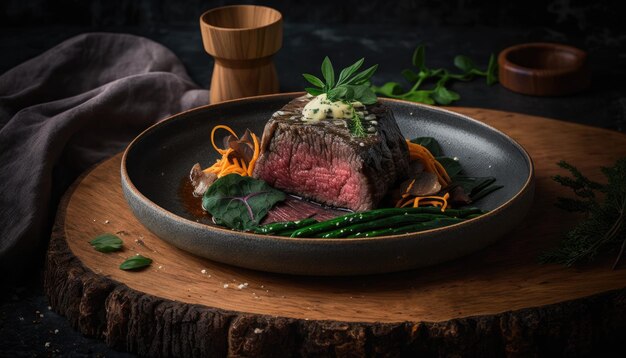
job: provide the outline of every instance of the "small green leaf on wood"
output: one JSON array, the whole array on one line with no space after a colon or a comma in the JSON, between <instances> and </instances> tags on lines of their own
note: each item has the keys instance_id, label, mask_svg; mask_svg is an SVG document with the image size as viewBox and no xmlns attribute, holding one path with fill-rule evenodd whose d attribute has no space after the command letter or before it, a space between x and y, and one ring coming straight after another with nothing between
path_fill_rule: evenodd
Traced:
<instances>
[{"instance_id":1,"label":"small green leaf on wood","mask_svg":"<svg viewBox=\"0 0 626 358\"><path fill-rule=\"evenodd\" d=\"M96 250L100 252L112 252L120 250L122 248L123 242L118 236L108 233L100 235L95 238L89 242L94 248Z\"/></svg>"},{"instance_id":2,"label":"small green leaf on wood","mask_svg":"<svg viewBox=\"0 0 626 358\"><path fill-rule=\"evenodd\" d=\"M137 255L130 257L123 262L119 267L120 269L125 270L139 270L149 266L153 261L152 259L145 257L141 255Z\"/></svg>"}]
</instances>

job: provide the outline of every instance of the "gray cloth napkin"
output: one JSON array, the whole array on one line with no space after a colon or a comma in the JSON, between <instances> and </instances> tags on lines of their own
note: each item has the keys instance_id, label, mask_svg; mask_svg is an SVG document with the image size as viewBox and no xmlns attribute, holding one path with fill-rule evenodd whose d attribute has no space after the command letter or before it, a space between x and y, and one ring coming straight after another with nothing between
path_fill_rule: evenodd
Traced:
<instances>
[{"instance_id":1,"label":"gray cloth napkin","mask_svg":"<svg viewBox=\"0 0 626 358\"><path fill-rule=\"evenodd\" d=\"M190 79L178 58L165 47L147 39L125 34L91 33L77 36L18 66L0 76L0 263L1 275L13 275L30 266L37 266L47 241L56 203L67 187L79 174L98 162L123 150L130 140L148 126L172 114L207 103L208 91L199 89Z\"/></svg>"}]
</instances>

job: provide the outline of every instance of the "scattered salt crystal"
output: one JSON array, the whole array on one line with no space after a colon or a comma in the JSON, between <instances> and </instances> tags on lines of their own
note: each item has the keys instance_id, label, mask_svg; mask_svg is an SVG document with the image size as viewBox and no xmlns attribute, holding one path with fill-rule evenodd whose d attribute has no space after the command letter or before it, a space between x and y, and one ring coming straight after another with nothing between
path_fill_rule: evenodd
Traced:
<instances>
[{"instance_id":1,"label":"scattered salt crystal","mask_svg":"<svg viewBox=\"0 0 626 358\"><path fill-rule=\"evenodd\" d=\"M51 344L50 342L45 342L44 346L46 347L44 348L49 348Z\"/></svg>"},{"instance_id":2,"label":"scattered salt crystal","mask_svg":"<svg viewBox=\"0 0 626 358\"><path fill-rule=\"evenodd\" d=\"M242 289L246 287L244 284L240 284L236 287L241 290Z\"/></svg>"},{"instance_id":3,"label":"scattered salt crystal","mask_svg":"<svg viewBox=\"0 0 626 358\"><path fill-rule=\"evenodd\" d=\"M489 165L488 168L492 168L492 165Z\"/></svg>"},{"instance_id":4,"label":"scattered salt crystal","mask_svg":"<svg viewBox=\"0 0 626 358\"><path fill-rule=\"evenodd\" d=\"M360 141L359 146L364 147L365 145L362 141L361 143Z\"/></svg>"},{"instance_id":5,"label":"scattered salt crystal","mask_svg":"<svg viewBox=\"0 0 626 358\"><path fill-rule=\"evenodd\" d=\"M223 286L224 288L228 288L229 286L229 284L224 284Z\"/></svg>"},{"instance_id":6,"label":"scattered salt crystal","mask_svg":"<svg viewBox=\"0 0 626 358\"><path fill-rule=\"evenodd\" d=\"M209 277L211 277L210 273L208 276Z\"/></svg>"},{"instance_id":7,"label":"scattered salt crystal","mask_svg":"<svg viewBox=\"0 0 626 358\"><path fill-rule=\"evenodd\" d=\"M254 331L255 334L259 334L263 332L263 329L257 328L255 328Z\"/></svg>"},{"instance_id":8,"label":"scattered salt crystal","mask_svg":"<svg viewBox=\"0 0 626 358\"><path fill-rule=\"evenodd\" d=\"M39 317L42 318L45 316L43 314L39 314Z\"/></svg>"},{"instance_id":9,"label":"scattered salt crystal","mask_svg":"<svg viewBox=\"0 0 626 358\"><path fill-rule=\"evenodd\" d=\"M35 313L38 314L41 312L38 310L36 310Z\"/></svg>"},{"instance_id":10,"label":"scattered salt crystal","mask_svg":"<svg viewBox=\"0 0 626 358\"><path fill-rule=\"evenodd\" d=\"M164 266L160 265L159 264L158 269L162 269L163 267Z\"/></svg>"},{"instance_id":11,"label":"scattered salt crystal","mask_svg":"<svg viewBox=\"0 0 626 358\"><path fill-rule=\"evenodd\" d=\"M206 269L202 269L201 272L202 274L206 274L207 273Z\"/></svg>"},{"instance_id":12,"label":"scattered salt crystal","mask_svg":"<svg viewBox=\"0 0 626 358\"><path fill-rule=\"evenodd\" d=\"M24 321L24 317L21 317L20 315L19 319L20 321Z\"/></svg>"},{"instance_id":13,"label":"scattered salt crystal","mask_svg":"<svg viewBox=\"0 0 626 358\"><path fill-rule=\"evenodd\" d=\"M47 310L52 310L52 307L50 306L46 307L49 309Z\"/></svg>"},{"instance_id":14,"label":"scattered salt crystal","mask_svg":"<svg viewBox=\"0 0 626 358\"><path fill-rule=\"evenodd\" d=\"M264 285L259 286L262 288L264 288Z\"/></svg>"},{"instance_id":15,"label":"scattered salt crystal","mask_svg":"<svg viewBox=\"0 0 626 358\"><path fill-rule=\"evenodd\" d=\"M54 332L54 334L58 334L59 333L59 329L55 329Z\"/></svg>"},{"instance_id":16,"label":"scattered salt crystal","mask_svg":"<svg viewBox=\"0 0 626 358\"><path fill-rule=\"evenodd\" d=\"M453 160L458 161L459 161L459 158L455 156L453 159Z\"/></svg>"},{"instance_id":17,"label":"scattered salt crystal","mask_svg":"<svg viewBox=\"0 0 626 358\"><path fill-rule=\"evenodd\" d=\"M409 115L412 116L413 114L413 112L410 112Z\"/></svg>"},{"instance_id":18,"label":"scattered salt crystal","mask_svg":"<svg viewBox=\"0 0 626 358\"><path fill-rule=\"evenodd\" d=\"M108 224L111 222L109 220L105 220L104 223L104 224Z\"/></svg>"}]
</instances>

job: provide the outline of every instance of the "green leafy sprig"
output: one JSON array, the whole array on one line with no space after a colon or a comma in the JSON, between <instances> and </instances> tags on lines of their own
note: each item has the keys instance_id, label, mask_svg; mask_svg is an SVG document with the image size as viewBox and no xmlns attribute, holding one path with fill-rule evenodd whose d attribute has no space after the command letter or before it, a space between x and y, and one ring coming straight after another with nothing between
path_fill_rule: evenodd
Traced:
<instances>
[{"instance_id":1,"label":"green leafy sprig","mask_svg":"<svg viewBox=\"0 0 626 358\"><path fill-rule=\"evenodd\" d=\"M374 65L361 72L356 73L364 63L364 57L353 64L341 70L338 78L335 77L335 71L329 58L326 56L321 65L321 70L323 81L319 78L313 75L307 73L303 74L304 78L315 87L310 87L304 88L308 93L315 96L325 93L330 101L336 101L341 100L349 102L354 101L358 101L367 105L376 103L377 97L370 87L370 80L379 65Z\"/></svg>"},{"instance_id":2,"label":"green leafy sprig","mask_svg":"<svg viewBox=\"0 0 626 358\"><path fill-rule=\"evenodd\" d=\"M498 81L497 72L498 67L495 55L490 56L488 65L486 70L482 70L474 64L472 60L466 56L459 55L454 58L454 64L462 73L453 73L444 68L433 69L426 67L425 54L425 47L421 45L417 47L413 54L412 63L415 69L405 69L400 73L411 86L409 90L405 90L401 84L396 82L389 82L379 87L373 86L372 88L374 92L382 95L388 97L429 104L433 104L448 105L460 99L460 95L456 92L449 89L445 86L452 80L464 81L468 81L472 80L476 77L485 77L487 85L492 85ZM421 87L428 82L434 82L434 87L427 89Z\"/></svg>"},{"instance_id":3,"label":"green leafy sprig","mask_svg":"<svg viewBox=\"0 0 626 358\"><path fill-rule=\"evenodd\" d=\"M567 234L558 247L541 255L539 259L544 263L558 263L570 266L583 261L590 261L601 252L614 250L619 252L612 268L615 269L619 263L626 247L626 158L622 158L616 162L613 167L603 167L602 171L607 179L607 184L601 184L590 180L586 177L575 167L563 160L557 164L571 173L571 177L557 175L553 179L560 184L573 190L577 198L558 198L556 206L567 211L586 214L587 218L579 223L571 230ZM603 194L604 200L600 201L597 194Z\"/></svg>"}]
</instances>

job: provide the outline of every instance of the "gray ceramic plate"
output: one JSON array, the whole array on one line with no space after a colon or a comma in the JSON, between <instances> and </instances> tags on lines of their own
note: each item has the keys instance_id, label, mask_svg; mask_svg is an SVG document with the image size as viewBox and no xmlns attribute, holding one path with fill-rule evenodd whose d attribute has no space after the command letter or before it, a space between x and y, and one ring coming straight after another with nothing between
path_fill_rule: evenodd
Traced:
<instances>
[{"instance_id":1,"label":"gray ceramic plate","mask_svg":"<svg viewBox=\"0 0 626 358\"><path fill-rule=\"evenodd\" d=\"M355 275L398 271L439 263L465 255L485 247L500 238L520 222L530 208L534 191L533 165L530 157L522 147L504 134L471 118L444 110L401 101L382 100L392 109L405 137L430 136L438 139L446 155L458 157L468 175L479 176L495 176L504 187L480 201L476 205L491 212L478 218L444 228L411 234L364 239L296 239L237 232L213 225L207 220L199 219L180 196L180 186L193 164L198 162L204 167L211 165L217 157L210 144L210 131L215 124L228 124L239 134L248 128L260 135L268 117L297 95L291 93L250 98L206 106L178 114L147 129L130 144L123 156L121 174L124 194L135 216L150 230L162 239L182 249L218 262L264 271L308 275Z\"/></svg>"}]
</instances>

